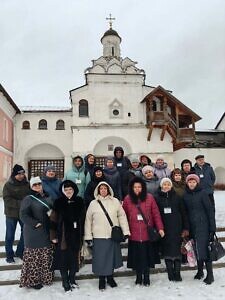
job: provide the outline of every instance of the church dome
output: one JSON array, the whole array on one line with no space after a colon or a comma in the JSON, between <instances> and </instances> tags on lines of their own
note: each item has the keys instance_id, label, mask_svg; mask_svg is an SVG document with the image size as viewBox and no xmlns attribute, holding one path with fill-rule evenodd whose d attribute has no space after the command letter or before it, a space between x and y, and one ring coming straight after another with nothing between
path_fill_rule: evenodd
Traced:
<instances>
[{"instance_id":1,"label":"church dome","mask_svg":"<svg viewBox=\"0 0 225 300\"><path fill-rule=\"evenodd\" d=\"M118 31L116 31L111 28L110 29L106 31L101 39L101 43L102 41L102 39L107 36L113 35L118 37L120 40L121 43L121 38L117 32Z\"/></svg>"}]
</instances>

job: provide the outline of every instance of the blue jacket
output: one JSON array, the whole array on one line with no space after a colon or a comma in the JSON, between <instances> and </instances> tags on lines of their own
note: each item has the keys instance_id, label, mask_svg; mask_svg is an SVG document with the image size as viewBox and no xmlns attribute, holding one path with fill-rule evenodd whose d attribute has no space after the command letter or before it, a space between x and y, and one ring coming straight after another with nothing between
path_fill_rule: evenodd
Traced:
<instances>
[{"instance_id":1,"label":"blue jacket","mask_svg":"<svg viewBox=\"0 0 225 300\"><path fill-rule=\"evenodd\" d=\"M209 163L204 163L204 164L201 169L196 163L194 166L196 174L200 177L200 184L203 190L208 194L213 194L214 189L213 187L216 179L215 174L213 169Z\"/></svg>"},{"instance_id":2,"label":"blue jacket","mask_svg":"<svg viewBox=\"0 0 225 300\"><path fill-rule=\"evenodd\" d=\"M41 178L42 182L43 190L50 196L53 201L60 197L61 195L60 187L61 183L61 180L55 177L54 178L50 178L46 176L44 176Z\"/></svg>"}]
</instances>

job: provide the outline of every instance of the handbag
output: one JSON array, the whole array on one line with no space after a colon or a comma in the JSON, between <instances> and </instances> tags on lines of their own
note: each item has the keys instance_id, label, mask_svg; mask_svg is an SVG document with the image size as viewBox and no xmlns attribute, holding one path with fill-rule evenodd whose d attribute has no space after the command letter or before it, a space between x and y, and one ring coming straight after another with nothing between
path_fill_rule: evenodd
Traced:
<instances>
[{"instance_id":1,"label":"handbag","mask_svg":"<svg viewBox=\"0 0 225 300\"><path fill-rule=\"evenodd\" d=\"M112 229L111 234L111 239L116 242L118 243L126 241L125 240L124 235L121 227L119 226L114 226L112 221L108 213L105 208L101 202L102 201L97 200L103 211Z\"/></svg>"},{"instance_id":2,"label":"handbag","mask_svg":"<svg viewBox=\"0 0 225 300\"><path fill-rule=\"evenodd\" d=\"M136 205L136 206L140 213L142 217L145 224L146 224L149 238L151 242L156 242L160 240L161 238L160 234L158 233L157 229L149 225L149 224L146 218L141 209L140 205Z\"/></svg>"},{"instance_id":3,"label":"handbag","mask_svg":"<svg viewBox=\"0 0 225 300\"><path fill-rule=\"evenodd\" d=\"M189 267L195 267L197 265L197 261L194 249L194 242L192 238L191 240L187 241L187 242L184 247L187 251L187 259Z\"/></svg>"},{"instance_id":4,"label":"handbag","mask_svg":"<svg viewBox=\"0 0 225 300\"><path fill-rule=\"evenodd\" d=\"M214 240L213 241L209 243L208 249L209 251L209 257L211 261L216 261L223 257L224 255L225 257L225 250L222 245L219 241L215 233L214 238Z\"/></svg>"}]
</instances>

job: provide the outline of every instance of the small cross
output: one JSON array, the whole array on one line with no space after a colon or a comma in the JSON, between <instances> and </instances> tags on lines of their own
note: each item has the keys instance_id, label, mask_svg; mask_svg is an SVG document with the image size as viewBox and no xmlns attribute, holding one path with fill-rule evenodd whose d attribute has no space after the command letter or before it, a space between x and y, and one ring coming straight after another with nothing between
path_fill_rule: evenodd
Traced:
<instances>
[{"instance_id":1,"label":"small cross","mask_svg":"<svg viewBox=\"0 0 225 300\"><path fill-rule=\"evenodd\" d=\"M107 22L109 19L109 24L111 30L112 28L112 21L113 21L116 19L112 17L110 12L109 17L110 18L106 18Z\"/></svg>"}]
</instances>

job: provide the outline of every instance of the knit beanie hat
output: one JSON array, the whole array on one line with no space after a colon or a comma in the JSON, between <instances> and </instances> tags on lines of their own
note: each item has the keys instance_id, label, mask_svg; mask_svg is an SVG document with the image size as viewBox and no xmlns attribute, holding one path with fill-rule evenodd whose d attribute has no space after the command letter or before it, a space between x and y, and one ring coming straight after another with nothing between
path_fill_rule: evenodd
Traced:
<instances>
[{"instance_id":1,"label":"knit beanie hat","mask_svg":"<svg viewBox=\"0 0 225 300\"><path fill-rule=\"evenodd\" d=\"M187 184L189 180L194 180L199 184L200 183L200 179L198 175L194 174L189 174L186 178L186 182Z\"/></svg>"},{"instance_id":2,"label":"knit beanie hat","mask_svg":"<svg viewBox=\"0 0 225 300\"><path fill-rule=\"evenodd\" d=\"M49 165L45 167L44 171L45 175L48 171L51 171L49 170L56 172L56 169L54 165Z\"/></svg>"},{"instance_id":3,"label":"knit beanie hat","mask_svg":"<svg viewBox=\"0 0 225 300\"><path fill-rule=\"evenodd\" d=\"M160 187L162 187L165 182L169 182L171 185L172 186L173 185L171 180L169 179L171 178L166 177L164 179L163 177L161 181L160 182Z\"/></svg>"},{"instance_id":4,"label":"knit beanie hat","mask_svg":"<svg viewBox=\"0 0 225 300\"><path fill-rule=\"evenodd\" d=\"M134 155L130 155L132 156L129 156L129 159L131 163L140 163L139 157Z\"/></svg>"},{"instance_id":5,"label":"knit beanie hat","mask_svg":"<svg viewBox=\"0 0 225 300\"><path fill-rule=\"evenodd\" d=\"M142 174L145 175L145 173L149 171L154 172L154 168L148 165L147 165L143 167L142 170Z\"/></svg>"},{"instance_id":6,"label":"knit beanie hat","mask_svg":"<svg viewBox=\"0 0 225 300\"><path fill-rule=\"evenodd\" d=\"M20 165L16 164L15 164L12 171L12 176L14 177L19 174L24 174L25 172L24 168Z\"/></svg>"},{"instance_id":7,"label":"knit beanie hat","mask_svg":"<svg viewBox=\"0 0 225 300\"><path fill-rule=\"evenodd\" d=\"M32 188L33 185L37 183L42 183L42 182L39 176L35 177L31 177L30 182L30 187Z\"/></svg>"}]
</instances>

